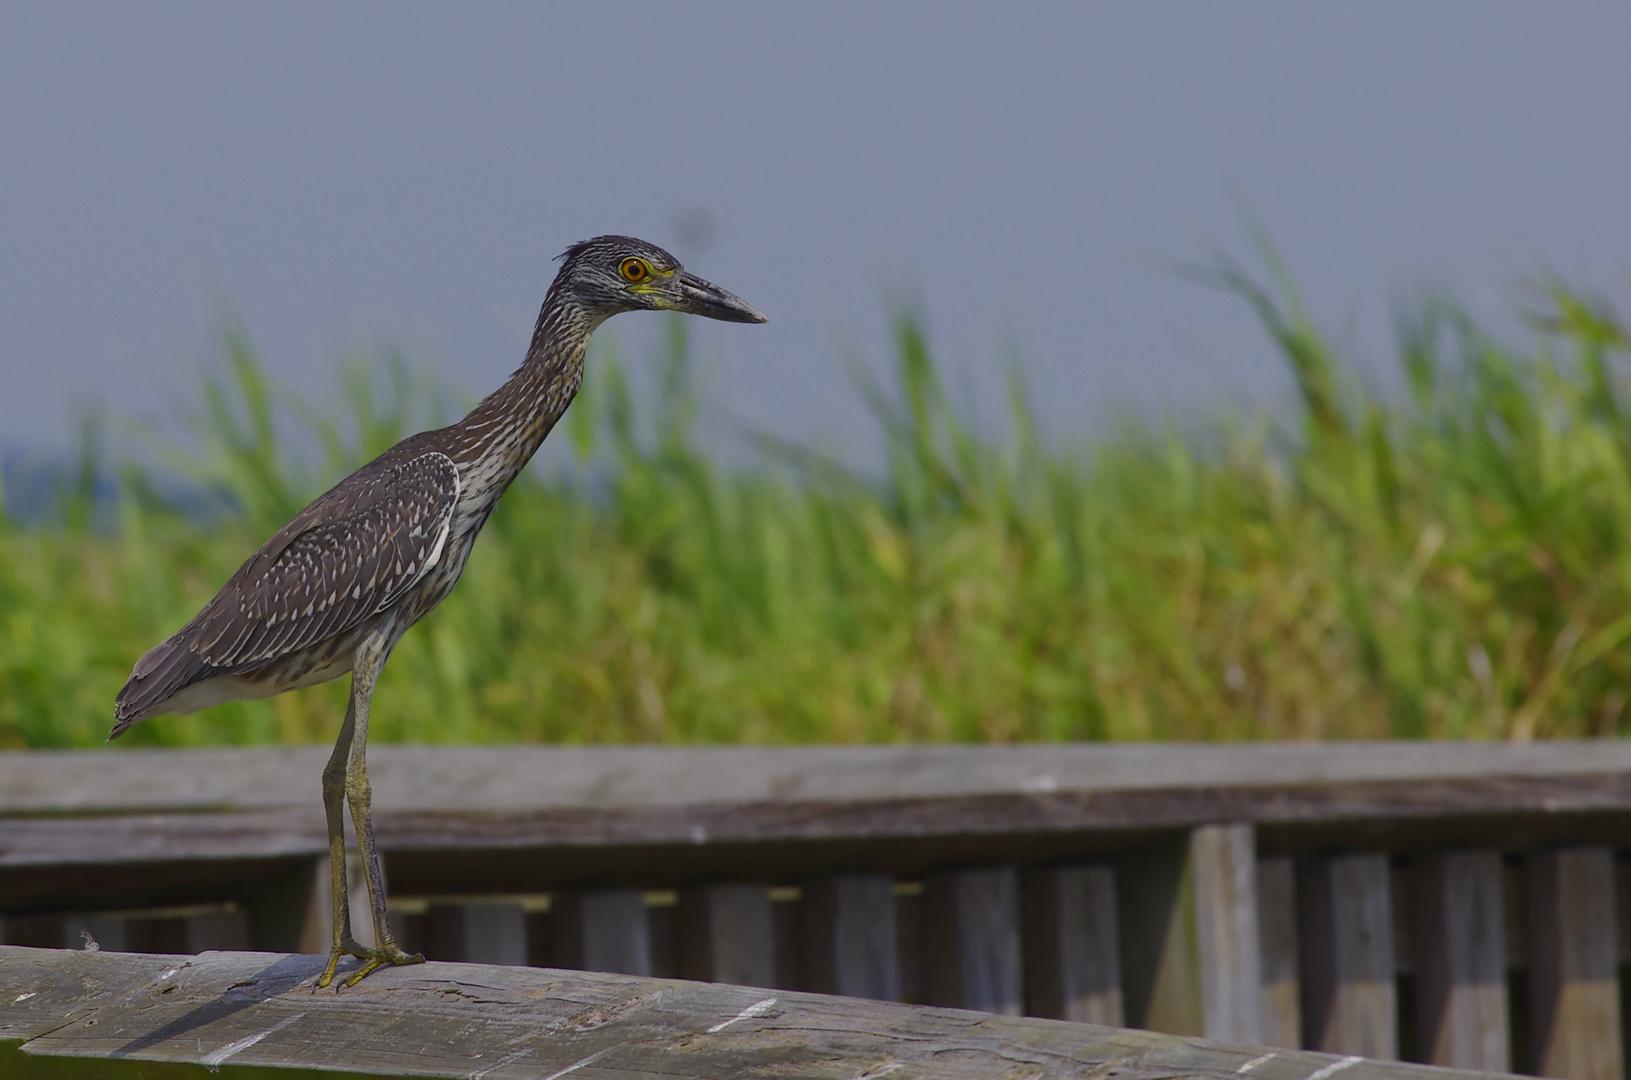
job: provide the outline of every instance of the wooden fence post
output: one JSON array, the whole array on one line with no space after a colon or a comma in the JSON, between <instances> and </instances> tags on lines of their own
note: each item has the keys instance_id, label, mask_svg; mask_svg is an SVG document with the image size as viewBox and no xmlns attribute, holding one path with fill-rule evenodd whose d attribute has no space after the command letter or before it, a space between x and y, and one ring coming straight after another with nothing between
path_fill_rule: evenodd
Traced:
<instances>
[{"instance_id":1,"label":"wooden fence post","mask_svg":"<svg viewBox=\"0 0 1631 1080\"><path fill-rule=\"evenodd\" d=\"M1251 824L1203 825L1190 833L1190 857L1194 865L1203 1036L1213 1039L1256 1044L1261 1042L1260 1010L1262 987L1256 872L1255 830Z\"/></svg>"},{"instance_id":2,"label":"wooden fence post","mask_svg":"<svg viewBox=\"0 0 1631 1080\"><path fill-rule=\"evenodd\" d=\"M1415 860L1412 868L1414 961L1420 1049L1428 1063L1454 1068L1502 1071L1510 1070L1509 1025L1502 860L1498 851L1482 850L1429 855Z\"/></svg>"},{"instance_id":3,"label":"wooden fence post","mask_svg":"<svg viewBox=\"0 0 1631 1080\"><path fill-rule=\"evenodd\" d=\"M720 884L683 888L680 893L678 919L680 966L682 978L763 987L775 987L774 942L771 903L767 886L760 884Z\"/></svg>"},{"instance_id":4,"label":"wooden fence post","mask_svg":"<svg viewBox=\"0 0 1631 1080\"><path fill-rule=\"evenodd\" d=\"M1579 847L1540 852L1528 858L1530 1012L1537 1074L1578 1080L1619 1080L1623 1073L1616 923L1614 854L1607 847Z\"/></svg>"},{"instance_id":5,"label":"wooden fence post","mask_svg":"<svg viewBox=\"0 0 1631 1080\"><path fill-rule=\"evenodd\" d=\"M1302 917L1300 921L1303 980L1305 1043L1310 1049L1393 1060L1398 1052L1391 888L1388 858L1378 853L1308 858L1303 864L1299 884Z\"/></svg>"},{"instance_id":6,"label":"wooden fence post","mask_svg":"<svg viewBox=\"0 0 1631 1080\"><path fill-rule=\"evenodd\" d=\"M899 1002L902 993L893 877L881 874L841 874L806 880L802 892L802 929L806 989L817 992Z\"/></svg>"},{"instance_id":7,"label":"wooden fence post","mask_svg":"<svg viewBox=\"0 0 1631 1080\"><path fill-rule=\"evenodd\" d=\"M1122 929L1123 996L1129 1023L1154 1030L1251 1042L1259 1040L1262 975L1256 889L1255 832L1250 824L1199 826L1185 838L1140 851L1118 863L1118 906Z\"/></svg>"},{"instance_id":8,"label":"wooden fence post","mask_svg":"<svg viewBox=\"0 0 1631 1080\"><path fill-rule=\"evenodd\" d=\"M552 962L560 967L634 975L652 975L654 966L648 914L642 891L635 889L571 891L556 894L551 905Z\"/></svg>"},{"instance_id":9,"label":"wooden fence post","mask_svg":"<svg viewBox=\"0 0 1631 1080\"><path fill-rule=\"evenodd\" d=\"M1281 856L1260 859L1257 866L1258 919L1261 953L1260 1038L1264 1045L1293 1049L1302 1047L1301 983L1298 938L1298 914L1295 865L1293 858Z\"/></svg>"},{"instance_id":10,"label":"wooden fence post","mask_svg":"<svg viewBox=\"0 0 1631 1080\"><path fill-rule=\"evenodd\" d=\"M1062 866L1038 868L1027 872L1022 879L1024 908L1023 937L1028 1013L1036 1016L1121 1027L1124 1021L1119 952L1114 869L1107 866Z\"/></svg>"},{"instance_id":11,"label":"wooden fence post","mask_svg":"<svg viewBox=\"0 0 1631 1080\"><path fill-rule=\"evenodd\" d=\"M1018 875L1012 866L936 872L925 877L923 904L926 989L929 1003L1018 1016L1024 1013Z\"/></svg>"}]
</instances>

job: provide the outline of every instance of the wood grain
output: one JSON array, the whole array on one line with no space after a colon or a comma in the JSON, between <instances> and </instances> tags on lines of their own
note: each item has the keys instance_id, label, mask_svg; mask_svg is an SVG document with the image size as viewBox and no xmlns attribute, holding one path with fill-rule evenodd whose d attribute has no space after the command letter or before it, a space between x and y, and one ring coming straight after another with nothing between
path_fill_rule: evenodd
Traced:
<instances>
[{"instance_id":1,"label":"wood grain","mask_svg":"<svg viewBox=\"0 0 1631 1080\"><path fill-rule=\"evenodd\" d=\"M1032 869L1023 876L1025 970L1028 1014L1077 1022L1120 1026L1124 1023L1114 869L1108 866L1051 866Z\"/></svg>"},{"instance_id":2,"label":"wood grain","mask_svg":"<svg viewBox=\"0 0 1631 1080\"><path fill-rule=\"evenodd\" d=\"M1203 825L1190 833L1190 857L1194 865L1195 909L1203 1031L1207 1038L1257 1044L1263 1040L1260 1015L1262 983L1256 872L1257 858L1254 827L1248 824Z\"/></svg>"},{"instance_id":3,"label":"wood grain","mask_svg":"<svg viewBox=\"0 0 1631 1080\"><path fill-rule=\"evenodd\" d=\"M1255 824L1262 854L1360 844L1400 851L1485 841L1496 831L1512 846L1615 841L1631 828L1631 748L1610 742L1510 745L1364 744L1343 745L762 748L380 748L371 758L377 835L395 891L419 895L546 891L566 887L640 887L750 875L785 882L824 872L921 873L951 860L1031 862L1111 855L1221 820ZM238 899L260 882L326 850L317 781L322 751L269 749L0 754L0 909L8 912Z\"/></svg>"},{"instance_id":4,"label":"wood grain","mask_svg":"<svg viewBox=\"0 0 1631 1080\"><path fill-rule=\"evenodd\" d=\"M1024 1013L1018 872L1010 866L941 871L924 879L923 906L926 991L930 1003L1016 1016Z\"/></svg>"},{"instance_id":5,"label":"wood grain","mask_svg":"<svg viewBox=\"0 0 1631 1080\"><path fill-rule=\"evenodd\" d=\"M1413 942L1418 1032L1422 1054L1429 1063L1451 1067L1508 1071L1510 1063L1503 868L1500 852L1491 850L1442 853L1417 859L1412 867L1413 905Z\"/></svg>"},{"instance_id":6,"label":"wood grain","mask_svg":"<svg viewBox=\"0 0 1631 1080\"><path fill-rule=\"evenodd\" d=\"M1529 1004L1536 1069L1538 1075L1582 1080L1617 1080L1624 1072L1616 938L1615 872L1613 852L1607 848L1581 847L1536 853L1528 859Z\"/></svg>"},{"instance_id":7,"label":"wood grain","mask_svg":"<svg viewBox=\"0 0 1631 1080\"><path fill-rule=\"evenodd\" d=\"M1341 1072L1343 1080L1434 1080L1451 1074L1415 1065L1341 1059L1311 1052L1261 1050L1134 1031L760 989L565 971L439 963L385 970L346 992L311 992L322 957L215 952L198 957L124 956L0 947L0 979L9 1003L0 1008L0 1075L31 1077L56 1060L51 1076L92 1075L70 1067L83 1062L106 1080L160 1075L186 1078L259 1074L254 1069L322 1068L324 1076L346 1078L367 1075L525 1080L571 1075L576 1080L646 1077L843 1080L889 1075L892 1080L1115 1077L1119 1080L1167 1080L1175 1076L1299 1080Z\"/></svg>"},{"instance_id":8,"label":"wood grain","mask_svg":"<svg viewBox=\"0 0 1631 1080\"><path fill-rule=\"evenodd\" d=\"M681 975L690 979L763 987L776 986L774 934L768 888L763 884L729 883L689 887L680 892L678 922Z\"/></svg>"},{"instance_id":9,"label":"wood grain","mask_svg":"<svg viewBox=\"0 0 1631 1080\"><path fill-rule=\"evenodd\" d=\"M1301 984L1295 863L1289 856L1260 858L1257 868L1261 984L1260 1005L1261 1041L1268 1046L1295 1048L1302 1046Z\"/></svg>"},{"instance_id":10,"label":"wood grain","mask_svg":"<svg viewBox=\"0 0 1631 1080\"><path fill-rule=\"evenodd\" d=\"M655 969L651 935L651 925L643 895L639 890L585 890L564 892L555 897L551 913L551 923L553 938L551 956L557 966L576 969L637 975L652 975Z\"/></svg>"},{"instance_id":11,"label":"wood grain","mask_svg":"<svg viewBox=\"0 0 1631 1080\"><path fill-rule=\"evenodd\" d=\"M1364 742L1360 743L931 745L880 747L422 747L383 745L369 749L375 811L422 809L497 810L750 802L839 802L1031 793L1111 792L1256 787L1278 790L1389 781L1418 788L1496 777L1551 782L1561 795L1567 781L1631 773L1631 745L1620 739L1507 743ZM288 748L13 752L0 756L0 816L195 812L302 807L317 798L326 747Z\"/></svg>"},{"instance_id":12,"label":"wood grain","mask_svg":"<svg viewBox=\"0 0 1631 1080\"><path fill-rule=\"evenodd\" d=\"M1305 1043L1329 1052L1385 1058L1398 1056L1392 904L1388 857L1379 853L1313 857L1303 861L1298 884L1302 915L1300 919Z\"/></svg>"},{"instance_id":13,"label":"wood grain","mask_svg":"<svg viewBox=\"0 0 1631 1080\"><path fill-rule=\"evenodd\" d=\"M802 892L803 986L815 992L899 1002L902 994L894 881L889 875L843 874L806 879Z\"/></svg>"}]
</instances>

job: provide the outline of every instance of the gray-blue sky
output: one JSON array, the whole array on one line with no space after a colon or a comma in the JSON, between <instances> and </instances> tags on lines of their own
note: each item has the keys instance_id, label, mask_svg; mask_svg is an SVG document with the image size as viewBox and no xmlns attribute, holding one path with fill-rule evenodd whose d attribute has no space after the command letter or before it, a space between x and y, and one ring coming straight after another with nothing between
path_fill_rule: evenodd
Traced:
<instances>
[{"instance_id":1,"label":"gray-blue sky","mask_svg":"<svg viewBox=\"0 0 1631 1080\"><path fill-rule=\"evenodd\" d=\"M273 5L6 5L0 27L0 443L65 446L75 410L90 403L164 420L164 397L189 392L224 304L235 310L282 380L318 392L347 350L395 342L456 386L483 392L516 365L560 248L587 235L617 230L671 243L677 210L706 205L719 221L717 239L692 266L768 312L768 327L706 326L718 409L802 439L846 440L866 429L835 347L844 338L883 353L882 298L905 293L922 298L939 348L993 413L1003 346L1017 349L1054 431L1083 430L1119 405L1181 409L1222 399L1270 400L1283 389L1280 372L1241 305L1176 279L1161 262L1246 246L1241 208L1251 207L1289 258L1318 312L1334 323L1381 324L1388 300L1422 282L1448 286L1487 304L1542 268L1621 294L1631 256L1626 120L1631 4L1476 3L1005 5L917 4ZM630 316L609 327L636 354L655 320Z\"/></svg>"}]
</instances>

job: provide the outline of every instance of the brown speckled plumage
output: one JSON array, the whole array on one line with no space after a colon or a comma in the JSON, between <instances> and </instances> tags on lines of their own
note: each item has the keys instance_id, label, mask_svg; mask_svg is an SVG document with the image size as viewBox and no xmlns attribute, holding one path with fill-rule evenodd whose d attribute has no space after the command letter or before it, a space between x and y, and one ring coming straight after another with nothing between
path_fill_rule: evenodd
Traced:
<instances>
[{"instance_id":1,"label":"brown speckled plumage","mask_svg":"<svg viewBox=\"0 0 1631 1080\"><path fill-rule=\"evenodd\" d=\"M319 985L327 987L343 954L366 959L352 983L384 963L416 962L396 946L390 932L377 848L373 841L365 754L370 703L379 672L400 636L448 595L461 574L477 535L503 493L536 451L580 388L588 338L601 321L621 311L649 309L684 311L730 321L762 322L764 317L730 294L684 272L672 255L631 237L607 236L572 246L546 297L526 359L510 379L455 425L410 436L314 501L253 554L187 625L141 657L115 702L112 739L142 719L168 712L188 712L228 700L263 697L352 673L351 702L322 782L329 837L334 916L333 948ZM344 851L343 806L350 805L369 890L376 945L362 946L351 937Z\"/></svg>"},{"instance_id":2,"label":"brown speckled plumage","mask_svg":"<svg viewBox=\"0 0 1631 1080\"><path fill-rule=\"evenodd\" d=\"M443 600L459 578L477 534L504 490L528 462L580 388L587 341L600 321L631 306L626 297L585 295L576 274L585 259L610 246L634 251L662 270L679 271L678 263L661 250L628 238L607 237L574 246L546 297L526 359L510 379L456 424L410 437L348 477L307 507L247 560L220 591L186 627L141 657L116 701L113 738L149 715L190 711L225 700L267 696L344 675L361 630L391 613L399 635Z\"/></svg>"}]
</instances>

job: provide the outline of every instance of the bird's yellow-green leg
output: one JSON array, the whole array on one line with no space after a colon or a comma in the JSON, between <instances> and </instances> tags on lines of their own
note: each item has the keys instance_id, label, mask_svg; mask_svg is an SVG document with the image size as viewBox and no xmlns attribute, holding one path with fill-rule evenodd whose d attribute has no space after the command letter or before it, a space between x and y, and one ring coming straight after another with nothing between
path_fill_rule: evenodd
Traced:
<instances>
[{"instance_id":1,"label":"bird's yellow-green leg","mask_svg":"<svg viewBox=\"0 0 1631 1080\"><path fill-rule=\"evenodd\" d=\"M389 924L386 896L378 851L374 841L371 816L371 789L366 772L366 742L370 705L375 683L393 642L382 635L367 638L359 647L353 671L352 706L355 728L344 786L358 840L374 925L376 945L361 968L347 979L345 985L352 986L381 966L420 963L425 959L421 954L407 954L397 946Z\"/></svg>"},{"instance_id":2,"label":"bird's yellow-green leg","mask_svg":"<svg viewBox=\"0 0 1631 1080\"><path fill-rule=\"evenodd\" d=\"M345 778L355 724L355 707L349 704L334 750L323 772L323 796L326 815L331 871L331 888L333 937L328 963L316 983L316 988L325 988L331 984L340 958L345 954L368 959L372 953L355 941L351 930L344 837Z\"/></svg>"}]
</instances>

